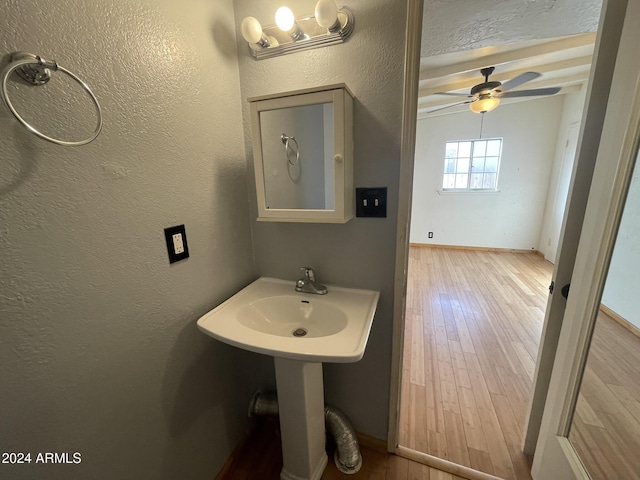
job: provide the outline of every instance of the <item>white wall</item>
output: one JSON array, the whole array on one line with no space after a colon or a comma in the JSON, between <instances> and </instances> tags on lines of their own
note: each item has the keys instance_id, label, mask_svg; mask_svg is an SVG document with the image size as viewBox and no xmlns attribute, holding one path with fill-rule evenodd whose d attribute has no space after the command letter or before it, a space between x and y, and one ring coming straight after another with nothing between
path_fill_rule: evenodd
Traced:
<instances>
[{"instance_id":1,"label":"white wall","mask_svg":"<svg viewBox=\"0 0 640 480\"><path fill-rule=\"evenodd\" d=\"M557 248L560 237L560 229L566 205L567 196L565 192L570 178L565 178L565 174L570 177L573 169L573 158L566 158L570 165L563 165L566 156L571 154L572 147L569 143L570 128L575 124L578 128L578 134L586 95L586 86L578 92L564 95L564 105L558 129L558 138L553 165L549 182L540 236L538 243L538 248L550 262L555 263Z\"/></svg>"},{"instance_id":2,"label":"white wall","mask_svg":"<svg viewBox=\"0 0 640 480\"><path fill-rule=\"evenodd\" d=\"M503 137L503 145L497 193L441 193L445 145L448 140L478 139L482 117L469 111L418 120L410 242L415 243L517 249L537 249L552 163L555 155L557 135L563 106L563 96L558 96L503 105L484 115L483 138ZM433 239L428 239L428 232L434 232Z\"/></svg>"},{"instance_id":3,"label":"white wall","mask_svg":"<svg viewBox=\"0 0 640 480\"><path fill-rule=\"evenodd\" d=\"M195 319L255 278L247 202L247 175L243 139L233 6L231 0L193 0L185 4L169 0L68 0L62 1L25 0L0 3L0 53L4 67L8 51L25 50L56 60L92 85L104 111L104 131L92 145L65 149L32 136L0 105L0 452L81 452L81 465L1 465L0 477L15 480L46 478L52 480L122 479L212 479L247 429L246 406L252 390L267 383L273 375L261 357L219 343L197 331ZM10 81L10 90L17 104L41 127L55 133L82 135L93 122L92 111L80 91L58 72L43 90ZM191 259L169 266L163 228L185 223ZM60 111L69 99L61 84L76 98L72 109Z\"/></svg>"},{"instance_id":4,"label":"white wall","mask_svg":"<svg viewBox=\"0 0 640 480\"><path fill-rule=\"evenodd\" d=\"M402 90L406 16L406 2L402 0L349 0L348 5L357 18L354 34L343 44L260 61L249 57L246 44L238 34L239 65L244 109L245 141L249 163L252 155L247 98L273 93L344 82L354 94L355 187L388 186L387 218L355 218L346 224L309 224L253 222L256 259L260 274L294 280L300 276L299 267L307 265L315 268L319 281L331 284L380 290L381 296L364 359L354 364L325 364L324 371L326 401L344 410L358 431L381 438L386 438L389 401L395 248L402 107ZM275 0L257 2L250 0L235 0L237 31L243 17L251 14L265 24L271 22L275 11L281 4ZM299 0L293 7L296 14L314 12L315 0ZM252 213L256 217L254 185L251 185Z\"/></svg>"},{"instance_id":5,"label":"white wall","mask_svg":"<svg viewBox=\"0 0 640 480\"><path fill-rule=\"evenodd\" d=\"M640 240L640 167L637 162L626 202L619 231L617 236L614 250L606 281L602 302L607 307L640 329Z\"/></svg>"}]
</instances>

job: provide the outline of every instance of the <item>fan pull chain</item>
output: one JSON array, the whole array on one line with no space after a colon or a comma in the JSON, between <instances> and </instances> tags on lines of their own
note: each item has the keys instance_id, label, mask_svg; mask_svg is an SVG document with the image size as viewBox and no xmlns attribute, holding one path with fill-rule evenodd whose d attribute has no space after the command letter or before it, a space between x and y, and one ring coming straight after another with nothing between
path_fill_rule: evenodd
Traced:
<instances>
[{"instance_id":1,"label":"fan pull chain","mask_svg":"<svg viewBox=\"0 0 640 480\"><path fill-rule=\"evenodd\" d=\"M479 139L482 139L482 135L483 127L484 116L486 112L482 112L481 115L481 121L480 130Z\"/></svg>"}]
</instances>

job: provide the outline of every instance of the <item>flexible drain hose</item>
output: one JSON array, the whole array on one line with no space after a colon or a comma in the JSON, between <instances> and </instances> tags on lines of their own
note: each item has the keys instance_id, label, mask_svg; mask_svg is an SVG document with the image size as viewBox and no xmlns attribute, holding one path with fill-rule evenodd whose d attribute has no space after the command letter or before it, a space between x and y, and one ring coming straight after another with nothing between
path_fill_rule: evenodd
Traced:
<instances>
[{"instance_id":1,"label":"flexible drain hose","mask_svg":"<svg viewBox=\"0 0 640 480\"><path fill-rule=\"evenodd\" d=\"M358 472L362 465L362 459L355 431L345 414L337 408L330 405L325 405L325 423L327 431L333 436L336 444L336 450L334 454L334 459L336 466L340 472L347 474L354 474ZM277 397L275 394L258 391L254 394L249 406L249 417L261 415L271 415L275 416L279 415L279 410Z\"/></svg>"}]
</instances>

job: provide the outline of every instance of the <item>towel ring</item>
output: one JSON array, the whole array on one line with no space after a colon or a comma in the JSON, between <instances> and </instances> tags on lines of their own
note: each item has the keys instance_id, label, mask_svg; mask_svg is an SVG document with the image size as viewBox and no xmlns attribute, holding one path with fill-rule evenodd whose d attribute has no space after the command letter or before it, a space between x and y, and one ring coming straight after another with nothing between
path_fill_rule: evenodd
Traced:
<instances>
[{"instance_id":1,"label":"towel ring","mask_svg":"<svg viewBox=\"0 0 640 480\"><path fill-rule=\"evenodd\" d=\"M281 137L282 142L285 146L285 151L287 158L288 163L292 166L295 166L299 162L300 156L299 148L297 140L292 136L287 136L284 132ZM295 154L295 162L291 161L291 154ZM290 144L292 140L295 144L295 151Z\"/></svg>"},{"instance_id":2,"label":"towel ring","mask_svg":"<svg viewBox=\"0 0 640 480\"><path fill-rule=\"evenodd\" d=\"M94 140L100 133L102 126L102 112L100 106L96 97L88 85L73 73L54 62L46 61L39 56L23 52L16 52L11 55L11 63L2 71L2 76L0 93L4 102L16 119L32 133L43 139L56 144L64 146L78 146L87 144ZM46 135L39 131L27 122L17 111L10 100L8 94L7 85L8 79L14 70L23 79L35 86L42 85L48 82L51 76L51 71L60 71L66 74L83 87L90 96L95 105L98 119L96 127L93 133L89 138L79 141L67 141L54 138Z\"/></svg>"}]
</instances>

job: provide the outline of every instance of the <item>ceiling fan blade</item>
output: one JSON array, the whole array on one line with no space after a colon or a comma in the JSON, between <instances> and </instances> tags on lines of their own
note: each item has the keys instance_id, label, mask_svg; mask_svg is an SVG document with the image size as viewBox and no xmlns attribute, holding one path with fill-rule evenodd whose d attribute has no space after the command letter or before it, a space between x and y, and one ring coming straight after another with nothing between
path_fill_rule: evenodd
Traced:
<instances>
[{"instance_id":1,"label":"ceiling fan blade","mask_svg":"<svg viewBox=\"0 0 640 480\"><path fill-rule=\"evenodd\" d=\"M526 90L522 90L510 92L504 92L498 96L501 98L509 97L510 98L521 97L542 96L546 96L553 95L559 92L562 89L558 87L554 87L550 88L545 88Z\"/></svg>"},{"instance_id":2,"label":"ceiling fan blade","mask_svg":"<svg viewBox=\"0 0 640 480\"><path fill-rule=\"evenodd\" d=\"M465 104L473 103L472 102L476 100L467 100L469 101L464 101L453 104L427 111L426 113L432 113L443 110L449 108Z\"/></svg>"},{"instance_id":3,"label":"ceiling fan blade","mask_svg":"<svg viewBox=\"0 0 640 480\"><path fill-rule=\"evenodd\" d=\"M541 74L536 72L526 72L502 84L500 89L505 92L541 76Z\"/></svg>"}]
</instances>

